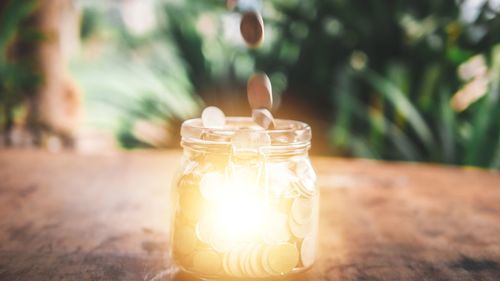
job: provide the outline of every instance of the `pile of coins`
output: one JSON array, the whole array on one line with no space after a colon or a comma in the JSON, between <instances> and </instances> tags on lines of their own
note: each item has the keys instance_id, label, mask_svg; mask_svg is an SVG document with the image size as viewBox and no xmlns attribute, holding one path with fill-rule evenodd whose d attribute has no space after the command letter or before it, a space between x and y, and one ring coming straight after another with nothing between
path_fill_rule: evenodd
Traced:
<instances>
[{"instance_id":1,"label":"pile of coins","mask_svg":"<svg viewBox=\"0 0 500 281\"><path fill-rule=\"evenodd\" d=\"M232 163L230 158L222 167L217 167L209 157L216 157L205 154L193 159L193 169L189 169L179 178L176 188L175 204L177 208L174 216L173 243L173 257L185 270L209 277L230 277L263 278L283 275L309 267L313 264L315 257L318 220L318 192L310 189L308 178L315 177L313 173L297 175L294 167L302 165L309 166L308 159L295 159L293 166L285 163L263 163L263 167L251 168L240 168L246 166Z\"/></svg>"}]
</instances>

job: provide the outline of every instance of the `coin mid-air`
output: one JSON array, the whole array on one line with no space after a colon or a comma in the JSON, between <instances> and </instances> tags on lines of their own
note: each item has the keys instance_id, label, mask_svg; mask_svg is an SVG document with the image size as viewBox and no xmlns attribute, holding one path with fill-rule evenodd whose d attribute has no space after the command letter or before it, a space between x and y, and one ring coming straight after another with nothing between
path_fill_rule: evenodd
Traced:
<instances>
[{"instance_id":1,"label":"coin mid-air","mask_svg":"<svg viewBox=\"0 0 500 281\"><path fill-rule=\"evenodd\" d=\"M240 27L240 31L243 38L248 46L252 48L258 47L263 41L264 37L264 23L261 15L256 12L250 11L244 13L241 18Z\"/></svg>"}]
</instances>

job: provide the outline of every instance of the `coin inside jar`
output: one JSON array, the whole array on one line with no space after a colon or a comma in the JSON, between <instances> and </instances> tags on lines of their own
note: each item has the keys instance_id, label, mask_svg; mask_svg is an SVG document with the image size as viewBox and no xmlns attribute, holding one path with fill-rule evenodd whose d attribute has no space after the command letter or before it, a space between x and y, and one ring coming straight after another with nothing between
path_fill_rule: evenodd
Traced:
<instances>
[{"instance_id":1,"label":"coin inside jar","mask_svg":"<svg viewBox=\"0 0 500 281\"><path fill-rule=\"evenodd\" d=\"M289 272L297 265L299 258L297 249L294 244L289 243L285 243L271 246L270 247L267 252L263 262L267 262L267 268L271 270L273 275L279 275L284 274Z\"/></svg>"},{"instance_id":2,"label":"coin inside jar","mask_svg":"<svg viewBox=\"0 0 500 281\"><path fill-rule=\"evenodd\" d=\"M301 246L301 260L303 265L307 267L310 266L314 263L316 252L316 248L315 239L317 239L313 236L308 236L303 239Z\"/></svg>"},{"instance_id":3,"label":"coin inside jar","mask_svg":"<svg viewBox=\"0 0 500 281\"><path fill-rule=\"evenodd\" d=\"M207 275L212 275L217 274L220 270L221 272L222 266L221 258L215 251L207 249L209 250L202 250L198 251L194 254L193 261L193 267L195 271L201 272Z\"/></svg>"},{"instance_id":4,"label":"coin inside jar","mask_svg":"<svg viewBox=\"0 0 500 281\"><path fill-rule=\"evenodd\" d=\"M197 222L204 205L204 201L199 191L199 189L193 186L181 186L179 193L179 204L181 213L191 222Z\"/></svg>"},{"instance_id":5,"label":"coin inside jar","mask_svg":"<svg viewBox=\"0 0 500 281\"><path fill-rule=\"evenodd\" d=\"M308 222L311 218L313 213L312 214L313 206L313 202L311 199L301 198L296 198L292 204L291 209L291 213L294 220L296 222L299 224L304 224Z\"/></svg>"},{"instance_id":6,"label":"coin inside jar","mask_svg":"<svg viewBox=\"0 0 500 281\"><path fill-rule=\"evenodd\" d=\"M210 201L215 199L219 196L220 190L224 184L224 178L222 174L218 172L210 172L212 173L208 173L203 176L200 182L200 191L202 195L205 199Z\"/></svg>"},{"instance_id":7,"label":"coin inside jar","mask_svg":"<svg viewBox=\"0 0 500 281\"><path fill-rule=\"evenodd\" d=\"M194 229L186 225L181 225L176 228L174 234L174 251L181 255L186 255L191 253L194 251L197 241Z\"/></svg>"}]
</instances>

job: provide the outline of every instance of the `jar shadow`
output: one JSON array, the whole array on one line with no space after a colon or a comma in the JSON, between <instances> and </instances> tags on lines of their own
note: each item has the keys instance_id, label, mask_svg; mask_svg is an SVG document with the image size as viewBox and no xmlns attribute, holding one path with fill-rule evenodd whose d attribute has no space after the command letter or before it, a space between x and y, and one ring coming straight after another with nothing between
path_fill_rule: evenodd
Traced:
<instances>
[{"instance_id":1,"label":"jar shadow","mask_svg":"<svg viewBox=\"0 0 500 281\"><path fill-rule=\"evenodd\" d=\"M179 271L173 275L172 281L228 281L269 281L273 280L286 281L312 281L315 279L311 275L306 272L296 274L292 276L281 279L261 279L263 278L257 279L234 278L233 279L229 278L221 279L201 279L191 274L181 271Z\"/></svg>"}]
</instances>

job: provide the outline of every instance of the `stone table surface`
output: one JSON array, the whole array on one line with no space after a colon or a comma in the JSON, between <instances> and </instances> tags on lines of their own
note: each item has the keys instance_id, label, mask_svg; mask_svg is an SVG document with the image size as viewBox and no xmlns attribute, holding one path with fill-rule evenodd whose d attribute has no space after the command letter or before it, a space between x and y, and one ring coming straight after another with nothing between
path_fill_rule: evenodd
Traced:
<instances>
[{"instance_id":1,"label":"stone table surface","mask_svg":"<svg viewBox=\"0 0 500 281\"><path fill-rule=\"evenodd\" d=\"M118 153L106 155L82 155L71 153L56 154L37 150L0 150L0 280L167 280L188 281L192 278L175 270L168 257L168 197L171 178L180 160L180 151ZM434 165L398 163L313 157L321 193L320 244L319 258L313 269L292 280L500 280L500 173L468 168L457 168Z\"/></svg>"}]
</instances>

